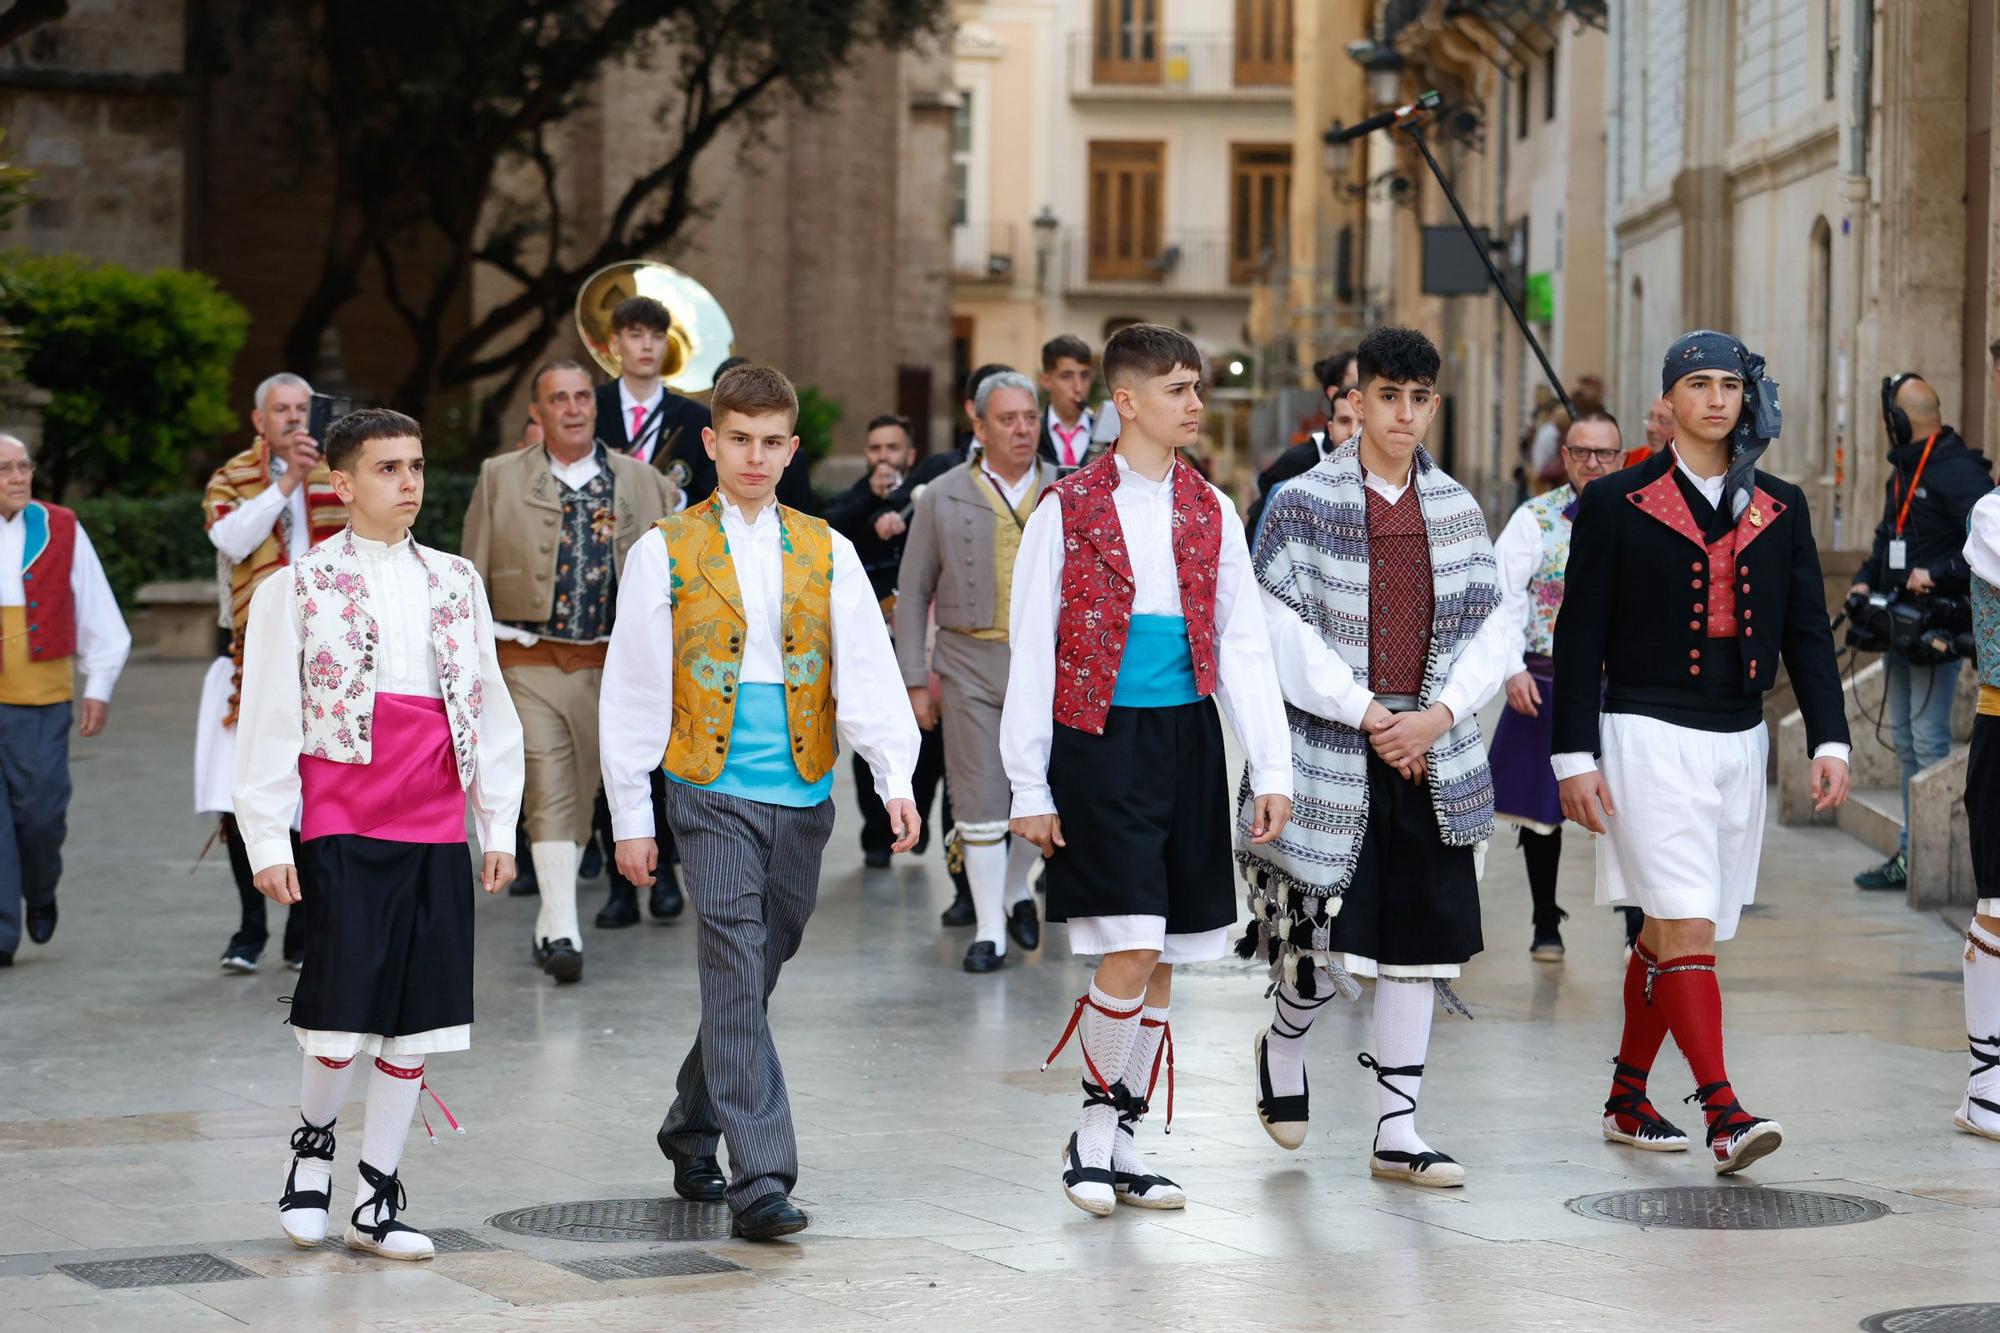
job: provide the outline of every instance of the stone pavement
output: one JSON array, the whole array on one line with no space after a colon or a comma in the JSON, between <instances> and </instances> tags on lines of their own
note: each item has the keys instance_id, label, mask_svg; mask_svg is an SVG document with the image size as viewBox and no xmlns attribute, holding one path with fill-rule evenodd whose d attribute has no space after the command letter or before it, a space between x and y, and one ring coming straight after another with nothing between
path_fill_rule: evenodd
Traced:
<instances>
[{"instance_id":1,"label":"stone pavement","mask_svg":"<svg viewBox=\"0 0 2000 1333\"><path fill-rule=\"evenodd\" d=\"M481 901L475 1047L434 1061L435 1082L468 1130L433 1147L416 1131L403 1165L416 1224L464 1229L470 1250L415 1267L289 1246L275 1223L300 1061L278 1006L291 974L224 977L215 966L235 913L220 852L189 873L206 831L187 811L198 665L137 662L126 674L106 737L76 744L76 790L60 933L0 978L0 1328L318 1327L436 1329L862 1328L975 1325L1133 1329L1841 1329L1895 1307L2000 1299L2000 1146L1954 1132L1950 1119L1965 1073L1957 939L1941 921L1847 884L1867 851L1836 832L1770 831L1760 902L1723 955L1732 1068L1747 1105L1785 1123L1786 1146L1742 1183L1816 1189L1880 1202L1888 1215L1855 1225L1768 1232L1645 1229L1578 1216L1565 1201L1618 1188L1714 1182L1699 1155L1643 1155L1603 1143L1596 1124L1618 1029L1618 919L1589 905L1590 848L1578 837L1564 866L1570 960L1557 968L1528 961L1527 894L1517 851L1497 841L1484 888L1488 948L1459 986L1478 1020L1439 1018L1421 1112L1427 1137L1468 1165L1468 1188L1435 1194L1372 1181L1366 1171L1375 1089L1353 1058L1370 1036L1367 1004L1329 1010L1313 1040L1314 1134L1298 1154L1277 1150L1254 1119L1249 1046L1267 1011L1262 974L1234 959L1188 971L1177 983L1178 1106L1172 1137L1145 1128L1160 1169L1188 1187L1188 1210L1089 1219L1063 1200L1055 1158L1076 1110L1076 1055L1037 1071L1088 976L1055 929L1041 954L982 978L957 969L966 938L935 923L949 888L938 857L864 874L845 779L817 917L771 1005L798 1121L810 1231L781 1245L601 1243L510 1235L488 1219L530 1205L669 1195L652 1136L697 1019L692 922L588 934L584 984L558 992L526 960L530 900ZM56 1265L193 1251L227 1260L248 1275L183 1285L101 1290ZM594 1280L566 1264L666 1255L740 1266L709 1275ZM335 1207L352 1185L359 1103L343 1116ZM1654 1085L1673 1110L1692 1082L1669 1045Z\"/></svg>"}]
</instances>

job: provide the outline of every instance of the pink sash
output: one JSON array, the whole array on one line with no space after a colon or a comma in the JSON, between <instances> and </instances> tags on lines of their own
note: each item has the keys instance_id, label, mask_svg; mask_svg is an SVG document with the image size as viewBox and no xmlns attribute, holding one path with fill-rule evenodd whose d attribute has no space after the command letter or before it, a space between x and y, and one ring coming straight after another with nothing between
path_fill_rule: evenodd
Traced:
<instances>
[{"instance_id":1,"label":"pink sash","mask_svg":"<svg viewBox=\"0 0 2000 1333\"><path fill-rule=\"evenodd\" d=\"M362 766L302 755L300 765L304 811L302 838L307 840L335 834L360 835L388 841L432 844L462 842L465 837L465 793L459 783L444 700L378 692L372 724L373 761Z\"/></svg>"}]
</instances>

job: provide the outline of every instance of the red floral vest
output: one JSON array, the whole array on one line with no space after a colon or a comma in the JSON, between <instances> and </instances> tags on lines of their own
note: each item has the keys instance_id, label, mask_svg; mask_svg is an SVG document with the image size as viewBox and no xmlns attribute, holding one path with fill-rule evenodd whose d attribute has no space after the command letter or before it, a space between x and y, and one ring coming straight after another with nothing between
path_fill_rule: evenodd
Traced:
<instances>
[{"instance_id":1,"label":"red floral vest","mask_svg":"<svg viewBox=\"0 0 2000 1333\"><path fill-rule=\"evenodd\" d=\"M78 520L74 512L61 506L32 500L22 514L26 529L22 577L28 618L28 659L34 663L52 662L73 657L77 647L76 616L71 581Z\"/></svg>"},{"instance_id":2,"label":"red floral vest","mask_svg":"<svg viewBox=\"0 0 2000 1333\"><path fill-rule=\"evenodd\" d=\"M1119 479L1115 456L1107 453L1046 490L1043 496L1060 495L1064 534L1064 559L1057 621L1055 722L1093 734L1103 734L1129 632L1135 591L1134 577L1113 498ZM1172 471L1172 526L1176 572L1197 686L1203 697L1213 693L1217 679L1215 604L1223 510L1212 489L1192 466L1177 458Z\"/></svg>"}]
</instances>

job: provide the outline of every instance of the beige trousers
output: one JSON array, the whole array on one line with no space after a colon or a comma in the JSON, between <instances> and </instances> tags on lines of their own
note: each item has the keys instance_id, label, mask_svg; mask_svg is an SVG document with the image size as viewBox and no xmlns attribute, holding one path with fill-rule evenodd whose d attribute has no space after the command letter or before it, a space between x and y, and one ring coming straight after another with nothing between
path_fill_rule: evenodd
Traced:
<instances>
[{"instance_id":1,"label":"beige trousers","mask_svg":"<svg viewBox=\"0 0 2000 1333\"><path fill-rule=\"evenodd\" d=\"M591 838L594 800L600 783L598 721L598 704L602 672L598 667L566 672L555 666L506 666L502 672L521 722L525 752L525 787L523 809L530 842L568 841L581 845Z\"/></svg>"}]
</instances>

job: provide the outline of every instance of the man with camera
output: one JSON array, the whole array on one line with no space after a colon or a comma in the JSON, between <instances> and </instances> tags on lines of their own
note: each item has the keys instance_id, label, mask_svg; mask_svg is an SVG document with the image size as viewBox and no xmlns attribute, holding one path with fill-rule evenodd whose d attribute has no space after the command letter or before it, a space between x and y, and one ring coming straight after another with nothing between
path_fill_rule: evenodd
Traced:
<instances>
[{"instance_id":1,"label":"man with camera","mask_svg":"<svg viewBox=\"0 0 2000 1333\"><path fill-rule=\"evenodd\" d=\"M1971 576L1963 550L1971 508L1993 488L1990 462L1943 423L1938 392L1918 374L1905 372L1883 379L1882 406L1891 445L1883 508L1870 555L1849 592L1850 619L1859 623L1868 613L1866 598L1915 626L1935 621L1948 632L1950 606L1938 599L1965 597ZM1884 649L1884 714L1900 763L1904 805L1903 835L1896 855L1854 877L1861 889L1902 890L1907 882L1909 784L1919 771L1950 756L1951 714L1959 663L1947 632L1940 651L1930 651L1922 641L1904 650L1891 643Z\"/></svg>"},{"instance_id":2,"label":"man with camera","mask_svg":"<svg viewBox=\"0 0 2000 1333\"><path fill-rule=\"evenodd\" d=\"M263 581L345 526L348 511L335 492L322 452L315 421L330 422L336 399L314 394L308 382L293 373L277 373L256 386L251 421L256 436L250 447L227 460L209 479L203 498L207 535L218 553L218 576L227 582L228 628L218 632L218 655L205 680L198 719L196 762L196 813L218 817L239 898L240 922L220 959L224 972L254 974L268 937L264 896L255 889L248 852L233 815L232 784L244 638L252 596ZM296 905L288 911L282 944L283 961L295 970L303 966L305 952L304 917Z\"/></svg>"}]
</instances>

